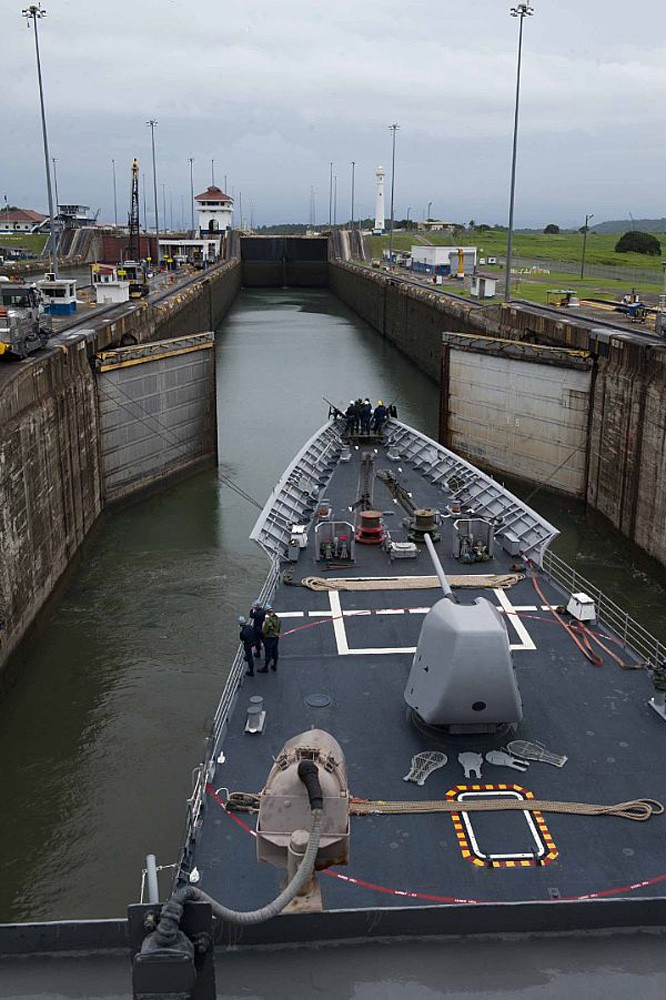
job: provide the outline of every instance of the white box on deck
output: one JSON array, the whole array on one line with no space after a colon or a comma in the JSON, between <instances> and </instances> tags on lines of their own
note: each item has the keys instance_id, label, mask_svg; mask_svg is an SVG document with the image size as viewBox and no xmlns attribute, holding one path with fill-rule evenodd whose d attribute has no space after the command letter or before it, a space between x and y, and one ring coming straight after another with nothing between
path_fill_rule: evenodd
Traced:
<instances>
[{"instance_id":1,"label":"white box on deck","mask_svg":"<svg viewBox=\"0 0 666 1000\"><path fill-rule=\"evenodd\" d=\"M573 617L580 621L596 621L596 610L594 600L584 593L572 593L567 606L567 612Z\"/></svg>"}]
</instances>

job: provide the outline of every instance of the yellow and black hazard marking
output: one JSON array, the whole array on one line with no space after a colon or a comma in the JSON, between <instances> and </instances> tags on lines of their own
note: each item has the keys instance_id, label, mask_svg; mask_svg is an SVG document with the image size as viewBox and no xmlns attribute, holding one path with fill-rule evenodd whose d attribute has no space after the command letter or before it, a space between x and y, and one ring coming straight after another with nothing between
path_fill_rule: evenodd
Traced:
<instances>
[{"instance_id":1,"label":"yellow and black hazard marking","mask_svg":"<svg viewBox=\"0 0 666 1000\"><path fill-rule=\"evenodd\" d=\"M494 868L520 868L545 866L557 858L558 852L541 812L526 809L522 813L525 819L531 843L529 851L521 850L510 852L493 853L482 849L473 827L473 813L466 811L450 814L463 858L479 867ZM489 784L459 785L448 791L446 795L447 800L464 802L484 798L507 798L527 801L534 798L533 793L516 784Z\"/></svg>"}]
</instances>

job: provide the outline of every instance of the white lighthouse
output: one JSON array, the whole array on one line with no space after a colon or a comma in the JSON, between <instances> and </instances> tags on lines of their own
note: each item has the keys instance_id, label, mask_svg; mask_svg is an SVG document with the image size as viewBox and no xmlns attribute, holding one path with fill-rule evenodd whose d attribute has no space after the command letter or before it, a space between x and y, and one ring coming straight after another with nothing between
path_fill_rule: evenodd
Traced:
<instances>
[{"instance_id":1,"label":"white lighthouse","mask_svg":"<svg viewBox=\"0 0 666 1000\"><path fill-rule=\"evenodd\" d=\"M379 234L383 233L385 228L384 191L385 169L380 165L376 171L376 197L375 214L374 233Z\"/></svg>"}]
</instances>

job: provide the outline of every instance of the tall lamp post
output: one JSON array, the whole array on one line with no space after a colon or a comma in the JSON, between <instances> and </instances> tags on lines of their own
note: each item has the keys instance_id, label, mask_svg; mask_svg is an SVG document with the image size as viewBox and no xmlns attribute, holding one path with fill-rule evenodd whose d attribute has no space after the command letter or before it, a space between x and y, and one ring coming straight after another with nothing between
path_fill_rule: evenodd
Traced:
<instances>
[{"instance_id":1,"label":"tall lamp post","mask_svg":"<svg viewBox=\"0 0 666 1000\"><path fill-rule=\"evenodd\" d=\"M159 236L158 192L157 184L156 169L154 130L158 124L157 120L152 119L146 122L146 126L151 128L152 161L153 171L154 201L155 222L156 244L156 250L157 258L156 263L157 271L159 271L160 265Z\"/></svg>"},{"instance_id":2,"label":"tall lamp post","mask_svg":"<svg viewBox=\"0 0 666 1000\"><path fill-rule=\"evenodd\" d=\"M584 274L586 250L586 244L588 229L588 224L591 219L594 218L594 214L586 214L585 219L585 224L583 230L583 244L580 276L581 280L584 278Z\"/></svg>"},{"instance_id":3,"label":"tall lamp post","mask_svg":"<svg viewBox=\"0 0 666 1000\"><path fill-rule=\"evenodd\" d=\"M329 178L329 229L332 225L333 197L333 162L330 162L329 167L330 167Z\"/></svg>"},{"instance_id":4,"label":"tall lamp post","mask_svg":"<svg viewBox=\"0 0 666 1000\"><path fill-rule=\"evenodd\" d=\"M523 24L525 17L534 15L534 9L528 2L518 4L510 10L511 16L519 18L519 33L517 67L513 140L509 214L509 223L506 262L505 287L505 300L510 302L510 288L513 235L515 185L520 90L522 53Z\"/></svg>"},{"instance_id":5,"label":"tall lamp post","mask_svg":"<svg viewBox=\"0 0 666 1000\"><path fill-rule=\"evenodd\" d=\"M354 206L355 184L355 168L356 162L351 160L352 173L351 174L351 226L352 240L353 242L354 224L354 212L355 204Z\"/></svg>"},{"instance_id":6,"label":"tall lamp post","mask_svg":"<svg viewBox=\"0 0 666 1000\"><path fill-rule=\"evenodd\" d=\"M191 203L191 232L194 237L194 196L193 173L193 166L194 158L189 156L190 172Z\"/></svg>"},{"instance_id":7,"label":"tall lamp post","mask_svg":"<svg viewBox=\"0 0 666 1000\"><path fill-rule=\"evenodd\" d=\"M53 171L53 178L55 199L55 203L56 215L58 214L59 204L58 184L57 175L57 158L52 157Z\"/></svg>"},{"instance_id":8,"label":"tall lamp post","mask_svg":"<svg viewBox=\"0 0 666 1000\"><path fill-rule=\"evenodd\" d=\"M114 209L114 224L117 228L118 224L117 201L116 171L115 166L115 159L111 159L112 169L113 187Z\"/></svg>"},{"instance_id":9,"label":"tall lamp post","mask_svg":"<svg viewBox=\"0 0 666 1000\"><path fill-rule=\"evenodd\" d=\"M50 169L48 141L40 58L37 23L38 20L46 16L46 11L42 9L40 4L32 4L22 10L22 14L26 19L29 28L31 20L33 25L38 78L42 127L43 143L49 211L49 215L51 270L58 278L57 257L57 243L53 205L53 198Z\"/></svg>"},{"instance_id":10,"label":"tall lamp post","mask_svg":"<svg viewBox=\"0 0 666 1000\"><path fill-rule=\"evenodd\" d=\"M400 126L396 122L388 127L392 134L392 162L391 185L391 202L390 207L391 219L390 230L389 253L389 264L392 269L393 265L393 245L394 223L394 191L395 169L395 151L396 133Z\"/></svg>"}]
</instances>

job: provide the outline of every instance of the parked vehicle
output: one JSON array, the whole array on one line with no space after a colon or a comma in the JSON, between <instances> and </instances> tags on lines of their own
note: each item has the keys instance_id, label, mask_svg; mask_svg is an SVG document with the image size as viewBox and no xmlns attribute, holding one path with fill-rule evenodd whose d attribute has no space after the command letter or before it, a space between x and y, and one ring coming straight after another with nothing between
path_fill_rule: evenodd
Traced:
<instances>
[{"instance_id":1,"label":"parked vehicle","mask_svg":"<svg viewBox=\"0 0 666 1000\"><path fill-rule=\"evenodd\" d=\"M45 313L43 296L35 285L20 281L12 281L0 278L0 356L23 359L33 351L46 346L52 330L50 317Z\"/></svg>"}]
</instances>

